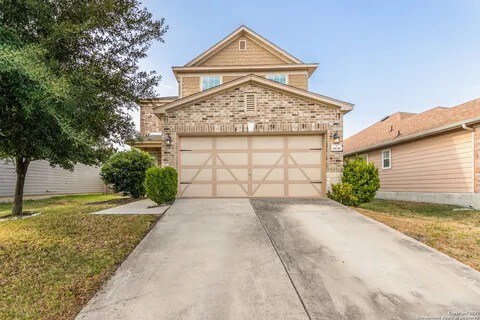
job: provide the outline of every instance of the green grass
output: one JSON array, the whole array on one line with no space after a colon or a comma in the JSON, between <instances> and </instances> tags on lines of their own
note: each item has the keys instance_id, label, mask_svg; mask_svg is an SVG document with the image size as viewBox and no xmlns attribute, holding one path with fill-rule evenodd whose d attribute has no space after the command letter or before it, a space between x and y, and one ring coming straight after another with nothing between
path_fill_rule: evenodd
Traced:
<instances>
[{"instance_id":1,"label":"green grass","mask_svg":"<svg viewBox=\"0 0 480 320\"><path fill-rule=\"evenodd\" d=\"M109 195L78 195L52 198L25 202L24 210L40 212L40 215L23 219L0 222L0 319L73 319L77 313L135 247L154 224L158 217L150 215L107 216L93 215L88 213L115 206L114 200L121 197ZM10 214L11 204L0 204L0 217Z\"/></svg>"},{"instance_id":2,"label":"green grass","mask_svg":"<svg viewBox=\"0 0 480 320\"><path fill-rule=\"evenodd\" d=\"M391 215L406 216L417 216L432 217L456 219L462 219L469 216L476 216L480 211L468 210L454 210L457 209L461 209L457 206L438 204L422 203L402 201L383 200L377 199L369 203L363 204L360 207L371 211L382 212L388 211Z\"/></svg>"},{"instance_id":3,"label":"green grass","mask_svg":"<svg viewBox=\"0 0 480 320\"><path fill-rule=\"evenodd\" d=\"M375 200L369 203L362 205L356 210L366 215L406 234L480 271L480 211L468 210L453 210L459 208L455 206L400 201L380 200Z\"/></svg>"}]
</instances>

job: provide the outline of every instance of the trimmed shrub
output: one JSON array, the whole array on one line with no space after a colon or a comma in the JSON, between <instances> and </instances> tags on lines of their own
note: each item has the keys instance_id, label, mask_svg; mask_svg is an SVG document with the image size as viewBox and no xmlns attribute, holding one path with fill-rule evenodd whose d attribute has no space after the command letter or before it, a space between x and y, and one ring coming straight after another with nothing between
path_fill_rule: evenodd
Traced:
<instances>
[{"instance_id":1,"label":"trimmed shrub","mask_svg":"<svg viewBox=\"0 0 480 320\"><path fill-rule=\"evenodd\" d=\"M346 161L343 169L342 184L332 185L332 191L327 193L328 197L343 204L351 206L355 206L372 201L374 199L376 192L380 186L380 182L378 174L378 170L373 163L367 163L363 158L358 157Z\"/></svg>"},{"instance_id":2,"label":"trimmed shrub","mask_svg":"<svg viewBox=\"0 0 480 320\"><path fill-rule=\"evenodd\" d=\"M133 149L129 151L119 152L115 154L107 161L102 165L100 174L103 180L108 184L112 184L114 191L133 198L139 198L145 196L145 191L144 182L147 169L154 166L154 159L147 153L137 149Z\"/></svg>"},{"instance_id":3,"label":"trimmed shrub","mask_svg":"<svg viewBox=\"0 0 480 320\"><path fill-rule=\"evenodd\" d=\"M146 173L145 186L147 197L153 201L158 204L162 204L170 202L174 200L177 194L178 174L175 168L169 167L158 168L157 166L152 168L148 169Z\"/></svg>"},{"instance_id":4,"label":"trimmed shrub","mask_svg":"<svg viewBox=\"0 0 480 320\"><path fill-rule=\"evenodd\" d=\"M358 206L359 204L358 198L355 195L353 191L353 187L351 184L347 183L339 183L337 184L333 184L331 187L331 191L328 191L327 194L328 198L341 203L348 206Z\"/></svg>"},{"instance_id":5,"label":"trimmed shrub","mask_svg":"<svg viewBox=\"0 0 480 320\"><path fill-rule=\"evenodd\" d=\"M357 157L348 161L344 164L342 182L352 184L353 192L358 199L359 204L370 202L374 199L376 193L380 186L380 182L377 167L372 163L368 163L364 158Z\"/></svg>"}]
</instances>

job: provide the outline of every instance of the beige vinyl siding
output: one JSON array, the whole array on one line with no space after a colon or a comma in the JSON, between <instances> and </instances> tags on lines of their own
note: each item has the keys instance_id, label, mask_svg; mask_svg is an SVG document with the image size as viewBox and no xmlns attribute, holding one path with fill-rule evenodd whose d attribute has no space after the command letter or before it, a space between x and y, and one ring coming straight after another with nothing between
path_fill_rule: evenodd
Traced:
<instances>
[{"instance_id":1,"label":"beige vinyl siding","mask_svg":"<svg viewBox=\"0 0 480 320\"><path fill-rule=\"evenodd\" d=\"M288 77L288 84L291 86L299 88L304 90L308 90L308 79L307 74L289 74Z\"/></svg>"},{"instance_id":2,"label":"beige vinyl siding","mask_svg":"<svg viewBox=\"0 0 480 320\"><path fill-rule=\"evenodd\" d=\"M200 77L198 76L193 76L191 77L182 77L181 85L182 85L181 91L182 95L182 98L199 92L200 90Z\"/></svg>"},{"instance_id":3,"label":"beige vinyl siding","mask_svg":"<svg viewBox=\"0 0 480 320\"><path fill-rule=\"evenodd\" d=\"M382 169L382 151L388 148L379 149L368 153L368 161L374 163L379 170L381 185L380 191L417 192L445 192L454 193L473 192L473 166L472 133L463 130L392 146L391 149L391 169Z\"/></svg>"},{"instance_id":4,"label":"beige vinyl siding","mask_svg":"<svg viewBox=\"0 0 480 320\"><path fill-rule=\"evenodd\" d=\"M196 93L200 91L200 80L201 76L209 76L214 73L206 73L198 76L182 76L182 88L181 92L183 97ZM308 90L308 78L307 74L302 74L290 73L283 71L273 71L268 74L283 74L287 75L288 81L288 85L299 88L304 90ZM234 74L228 74L216 73L214 74L222 77L222 84L235 80L250 73ZM261 73L251 72L254 74L261 77L266 77L266 73L262 72Z\"/></svg>"},{"instance_id":5,"label":"beige vinyl siding","mask_svg":"<svg viewBox=\"0 0 480 320\"><path fill-rule=\"evenodd\" d=\"M286 62L261 46L248 37L243 36L234 40L224 48L200 64L198 66L210 66L253 65L266 65L285 64ZM240 51L239 49L239 40L246 40L246 51Z\"/></svg>"},{"instance_id":6,"label":"beige vinyl siding","mask_svg":"<svg viewBox=\"0 0 480 320\"><path fill-rule=\"evenodd\" d=\"M24 192L24 196L52 194L95 193L100 192L104 192L105 188L102 180L99 175L100 167L95 167L77 164L74 171L65 170L58 167L52 168L46 161L33 161L30 165L27 174ZM15 168L13 163L0 160L0 197L10 197L14 195L15 182L16 180Z\"/></svg>"},{"instance_id":7,"label":"beige vinyl siding","mask_svg":"<svg viewBox=\"0 0 480 320\"><path fill-rule=\"evenodd\" d=\"M243 76L241 75L230 75L228 76L223 76L223 83L227 83L227 82L235 80Z\"/></svg>"}]
</instances>

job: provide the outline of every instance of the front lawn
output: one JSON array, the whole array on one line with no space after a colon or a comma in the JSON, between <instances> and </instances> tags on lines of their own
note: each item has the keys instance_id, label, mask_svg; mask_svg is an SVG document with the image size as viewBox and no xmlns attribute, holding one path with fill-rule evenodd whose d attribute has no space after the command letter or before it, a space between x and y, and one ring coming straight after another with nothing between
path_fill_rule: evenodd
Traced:
<instances>
[{"instance_id":1,"label":"front lawn","mask_svg":"<svg viewBox=\"0 0 480 320\"><path fill-rule=\"evenodd\" d=\"M119 205L121 197L109 195L76 195L32 201L26 201L24 210L41 212L41 215L24 219L0 222L0 319L73 319L77 313L142 239L159 217L151 215L123 216L92 215L88 213ZM0 204L0 217L10 214L11 204Z\"/></svg>"},{"instance_id":2,"label":"front lawn","mask_svg":"<svg viewBox=\"0 0 480 320\"><path fill-rule=\"evenodd\" d=\"M356 210L369 217L381 222L410 236L458 260L480 271L480 211L474 211L456 210L458 207L447 205L430 204L399 201L379 200L375 200L371 202L360 206Z\"/></svg>"}]
</instances>

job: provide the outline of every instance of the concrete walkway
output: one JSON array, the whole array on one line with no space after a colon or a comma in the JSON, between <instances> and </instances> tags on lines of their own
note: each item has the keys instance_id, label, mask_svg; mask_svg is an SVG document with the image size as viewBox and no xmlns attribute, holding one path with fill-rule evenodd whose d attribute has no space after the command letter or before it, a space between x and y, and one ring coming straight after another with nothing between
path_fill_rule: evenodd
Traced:
<instances>
[{"instance_id":1,"label":"concrete walkway","mask_svg":"<svg viewBox=\"0 0 480 320\"><path fill-rule=\"evenodd\" d=\"M219 319L244 319L307 320L308 318L282 264L264 230L247 199L179 199L126 260L107 284L88 304L76 319Z\"/></svg>"},{"instance_id":2,"label":"concrete walkway","mask_svg":"<svg viewBox=\"0 0 480 320\"><path fill-rule=\"evenodd\" d=\"M94 212L91 214L112 214L116 215L129 214L163 214L169 207L168 205L164 206L158 206L152 201L148 199L143 199L145 200L140 200L136 201L123 205L107 209L100 211Z\"/></svg>"}]
</instances>

